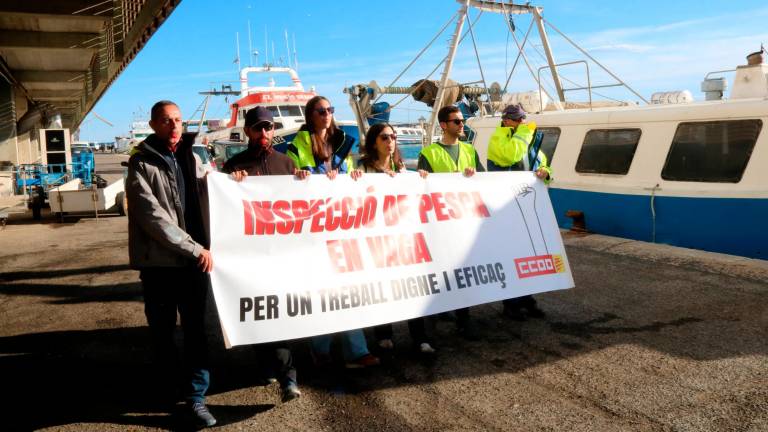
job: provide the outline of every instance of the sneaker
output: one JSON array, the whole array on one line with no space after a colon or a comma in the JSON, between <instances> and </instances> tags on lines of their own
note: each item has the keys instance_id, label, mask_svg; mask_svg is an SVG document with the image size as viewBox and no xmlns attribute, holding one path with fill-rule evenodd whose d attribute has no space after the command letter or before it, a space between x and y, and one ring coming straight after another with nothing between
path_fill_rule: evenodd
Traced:
<instances>
[{"instance_id":1,"label":"sneaker","mask_svg":"<svg viewBox=\"0 0 768 432\"><path fill-rule=\"evenodd\" d=\"M368 367L377 366L380 364L380 358L376 357L369 353L353 361L345 363L345 367L348 369L359 369Z\"/></svg>"},{"instance_id":2,"label":"sneaker","mask_svg":"<svg viewBox=\"0 0 768 432\"><path fill-rule=\"evenodd\" d=\"M261 376L257 378L257 379L256 385L263 386L268 386L278 381L277 380L277 379L273 377L265 377Z\"/></svg>"},{"instance_id":3,"label":"sneaker","mask_svg":"<svg viewBox=\"0 0 768 432\"><path fill-rule=\"evenodd\" d=\"M378 342L379 347L385 350L392 350L394 347L393 341L390 339L383 339Z\"/></svg>"},{"instance_id":4,"label":"sneaker","mask_svg":"<svg viewBox=\"0 0 768 432\"><path fill-rule=\"evenodd\" d=\"M190 405L191 413L196 426L203 427L210 427L214 426L217 422L203 402L195 402Z\"/></svg>"},{"instance_id":5,"label":"sneaker","mask_svg":"<svg viewBox=\"0 0 768 432\"><path fill-rule=\"evenodd\" d=\"M468 322L463 325L456 328L460 336L469 341L476 341L480 340L480 336L477 330L474 325Z\"/></svg>"},{"instance_id":6,"label":"sneaker","mask_svg":"<svg viewBox=\"0 0 768 432\"><path fill-rule=\"evenodd\" d=\"M435 353L435 350L429 343L425 342L421 342L419 346L419 351L424 354L431 354Z\"/></svg>"},{"instance_id":7,"label":"sneaker","mask_svg":"<svg viewBox=\"0 0 768 432\"><path fill-rule=\"evenodd\" d=\"M282 397L282 402L285 403L300 397L301 393L298 386L295 382L290 382L285 386L281 389Z\"/></svg>"}]
</instances>

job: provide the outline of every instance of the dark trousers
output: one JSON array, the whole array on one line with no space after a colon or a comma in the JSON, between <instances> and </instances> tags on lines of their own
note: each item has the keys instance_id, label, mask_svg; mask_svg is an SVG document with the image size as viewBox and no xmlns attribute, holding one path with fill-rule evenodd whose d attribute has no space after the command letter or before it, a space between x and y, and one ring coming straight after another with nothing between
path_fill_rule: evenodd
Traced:
<instances>
[{"instance_id":1,"label":"dark trousers","mask_svg":"<svg viewBox=\"0 0 768 432\"><path fill-rule=\"evenodd\" d=\"M418 344L425 343L430 343L426 333L425 318L421 317L417 318L414 318L407 321L408 326L411 337L414 343ZM384 324L374 327L374 333L377 340L392 339L393 335L393 328L392 324Z\"/></svg>"},{"instance_id":2,"label":"dark trousers","mask_svg":"<svg viewBox=\"0 0 768 432\"><path fill-rule=\"evenodd\" d=\"M468 324L470 317L469 313L470 309L468 306L467 308L462 308L454 310L456 317L456 325L460 328L465 326Z\"/></svg>"},{"instance_id":3,"label":"dark trousers","mask_svg":"<svg viewBox=\"0 0 768 432\"><path fill-rule=\"evenodd\" d=\"M531 309L536 307L537 303L535 299L531 295L527 295L521 297L503 300L503 304L504 310L511 311L518 311L521 309Z\"/></svg>"},{"instance_id":4,"label":"dark trousers","mask_svg":"<svg viewBox=\"0 0 768 432\"><path fill-rule=\"evenodd\" d=\"M160 377L165 380L177 378L169 384L176 385L176 379L180 381L181 394L187 401L202 402L209 385L208 350L204 323L206 302L209 284L209 276L193 267L180 267L176 268L154 268L141 270L140 277L143 286L145 313L149 327L154 358ZM183 361L179 365L179 355L174 336L177 318L177 311L180 316L183 333Z\"/></svg>"},{"instance_id":5,"label":"dark trousers","mask_svg":"<svg viewBox=\"0 0 768 432\"><path fill-rule=\"evenodd\" d=\"M285 387L291 383L297 383L297 371L294 365L292 354L288 345L285 341L274 342L261 344L253 346L257 356L263 377L266 378L276 377L280 383L281 387Z\"/></svg>"}]
</instances>

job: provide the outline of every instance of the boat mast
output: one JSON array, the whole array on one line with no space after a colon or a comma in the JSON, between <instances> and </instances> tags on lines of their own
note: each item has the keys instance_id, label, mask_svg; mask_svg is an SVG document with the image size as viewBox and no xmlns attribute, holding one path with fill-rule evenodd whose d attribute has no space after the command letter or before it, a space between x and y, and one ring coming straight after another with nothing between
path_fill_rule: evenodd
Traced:
<instances>
[{"instance_id":1,"label":"boat mast","mask_svg":"<svg viewBox=\"0 0 768 432\"><path fill-rule=\"evenodd\" d=\"M541 8L537 7L531 7L531 12L536 22L542 44L553 79L553 80L560 102L565 102L565 96L557 70L555 61L551 50L541 14Z\"/></svg>"},{"instance_id":2,"label":"boat mast","mask_svg":"<svg viewBox=\"0 0 768 432\"><path fill-rule=\"evenodd\" d=\"M239 45L239 32L236 32L236 61L238 73L241 68L240 50Z\"/></svg>"},{"instance_id":3,"label":"boat mast","mask_svg":"<svg viewBox=\"0 0 768 432\"><path fill-rule=\"evenodd\" d=\"M205 118L207 111L208 105L211 95L207 95L204 101L204 104L197 132L199 135L202 131L203 126L205 119Z\"/></svg>"},{"instance_id":4,"label":"boat mast","mask_svg":"<svg viewBox=\"0 0 768 432\"><path fill-rule=\"evenodd\" d=\"M437 114L441 107L446 85L449 77L465 19L467 14L468 6L470 0L464 0L458 12L458 16L455 31L451 39L449 48L449 52L446 58L445 65L433 106L433 108L425 135L425 145L430 144L434 133L435 123L437 119Z\"/></svg>"},{"instance_id":5,"label":"boat mast","mask_svg":"<svg viewBox=\"0 0 768 432\"><path fill-rule=\"evenodd\" d=\"M288 67L290 68L292 67L289 40L288 36L287 29L284 29L284 33L286 46L286 52Z\"/></svg>"},{"instance_id":6,"label":"boat mast","mask_svg":"<svg viewBox=\"0 0 768 432\"><path fill-rule=\"evenodd\" d=\"M293 69L297 71L298 73L299 68L297 56L296 45L295 36L295 32L292 36L293 48Z\"/></svg>"},{"instance_id":7,"label":"boat mast","mask_svg":"<svg viewBox=\"0 0 768 432\"><path fill-rule=\"evenodd\" d=\"M249 67L253 67L252 58L253 48L252 50L251 29L250 23L249 19L247 23L248 25L248 49L249 49L248 53L249 63L248 61Z\"/></svg>"}]
</instances>

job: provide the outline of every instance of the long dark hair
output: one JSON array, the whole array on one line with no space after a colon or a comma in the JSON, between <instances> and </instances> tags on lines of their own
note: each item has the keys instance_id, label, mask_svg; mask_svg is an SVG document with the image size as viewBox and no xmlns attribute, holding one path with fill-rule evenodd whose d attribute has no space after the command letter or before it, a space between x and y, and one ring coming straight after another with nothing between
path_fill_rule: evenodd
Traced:
<instances>
[{"instance_id":1,"label":"long dark hair","mask_svg":"<svg viewBox=\"0 0 768 432\"><path fill-rule=\"evenodd\" d=\"M312 122L312 115L320 101L330 102L326 97L318 95L309 100L305 106L304 112L306 129L308 130L311 135L317 132ZM316 140L312 140L312 148L313 154L326 161L331 155L327 154L325 146ZM326 141L330 143L334 142L336 137L341 131L336 125L334 117L332 115L331 123L326 135Z\"/></svg>"},{"instance_id":2,"label":"long dark hair","mask_svg":"<svg viewBox=\"0 0 768 432\"><path fill-rule=\"evenodd\" d=\"M387 127L391 128L394 134L394 127L387 123L377 123L370 127L365 137L365 143L363 149L363 154L360 159L360 164L367 167L373 168L379 159L379 154L376 148L376 141L379 134ZM391 161L394 165L394 171L399 172L404 166L404 164L399 147L396 142L394 153L391 156Z\"/></svg>"}]
</instances>

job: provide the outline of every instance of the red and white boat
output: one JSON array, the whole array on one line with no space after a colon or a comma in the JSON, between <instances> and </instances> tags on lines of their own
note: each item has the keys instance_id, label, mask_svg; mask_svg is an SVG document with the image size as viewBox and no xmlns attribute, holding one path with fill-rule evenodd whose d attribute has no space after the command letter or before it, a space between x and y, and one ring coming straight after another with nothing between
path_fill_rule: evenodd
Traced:
<instances>
[{"instance_id":1,"label":"red and white boat","mask_svg":"<svg viewBox=\"0 0 768 432\"><path fill-rule=\"evenodd\" d=\"M254 107L262 106L270 110L274 118L275 126L275 136L272 143L278 151L285 152L288 144L292 141L301 125L305 124L304 109L307 102L313 97L317 95L313 88L306 91L296 71L288 67L279 67L265 66L263 67L245 67L240 70L240 86L239 99L231 105L231 118L224 128L217 130L212 130L200 135L199 140L207 137L209 142L226 143L234 145L243 145L247 140L243 131L243 126L246 112ZM348 134L358 139L359 135L356 123L352 121L341 121L336 118L336 124ZM249 86L249 80L252 75L268 76L267 85ZM292 85L287 86L277 86L274 78L279 75L289 75ZM205 94L233 94L229 92L211 92Z\"/></svg>"}]
</instances>

